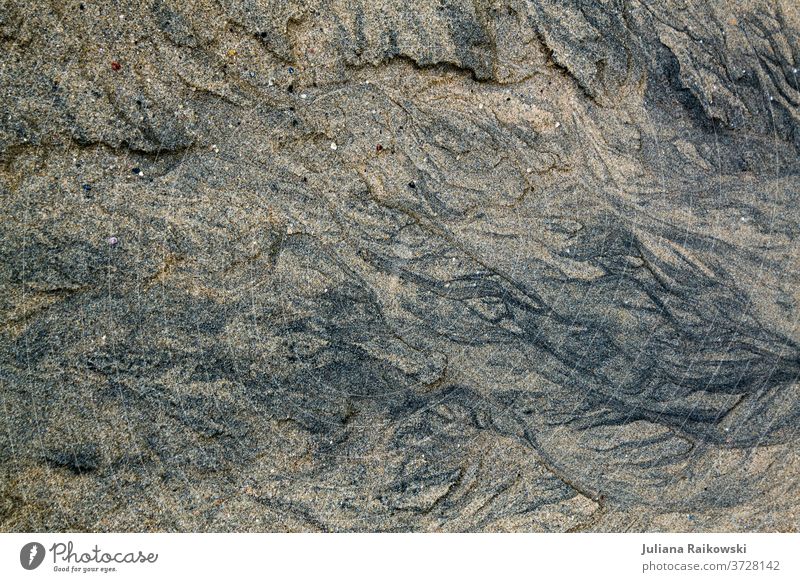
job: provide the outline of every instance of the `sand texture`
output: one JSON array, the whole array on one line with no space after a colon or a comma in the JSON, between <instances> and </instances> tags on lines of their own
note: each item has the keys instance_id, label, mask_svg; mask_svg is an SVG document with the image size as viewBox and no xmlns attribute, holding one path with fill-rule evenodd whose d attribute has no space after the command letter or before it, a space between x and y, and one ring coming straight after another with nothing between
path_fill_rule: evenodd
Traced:
<instances>
[{"instance_id":1,"label":"sand texture","mask_svg":"<svg viewBox=\"0 0 800 582\"><path fill-rule=\"evenodd\" d=\"M795 0L569 0L68 0L0 1L0 531L796 531L800 517L800 330L800 4Z\"/></svg>"}]
</instances>

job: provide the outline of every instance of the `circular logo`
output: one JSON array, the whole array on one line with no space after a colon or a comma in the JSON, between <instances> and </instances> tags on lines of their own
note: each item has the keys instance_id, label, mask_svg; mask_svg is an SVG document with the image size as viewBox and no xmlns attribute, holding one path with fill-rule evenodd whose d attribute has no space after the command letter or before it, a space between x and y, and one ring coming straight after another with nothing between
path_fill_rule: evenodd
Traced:
<instances>
[{"instance_id":1,"label":"circular logo","mask_svg":"<svg viewBox=\"0 0 800 582\"><path fill-rule=\"evenodd\" d=\"M30 542L23 546L20 553L20 562L23 568L27 570L32 570L40 566L44 559L45 555L45 549L43 545L37 542Z\"/></svg>"}]
</instances>

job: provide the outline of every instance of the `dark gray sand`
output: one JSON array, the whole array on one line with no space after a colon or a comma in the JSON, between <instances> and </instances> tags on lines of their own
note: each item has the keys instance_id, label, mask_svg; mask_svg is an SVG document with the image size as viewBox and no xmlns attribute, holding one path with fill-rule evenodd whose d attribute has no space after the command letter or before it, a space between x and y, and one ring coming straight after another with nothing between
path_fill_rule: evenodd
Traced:
<instances>
[{"instance_id":1,"label":"dark gray sand","mask_svg":"<svg viewBox=\"0 0 800 582\"><path fill-rule=\"evenodd\" d=\"M796 531L799 522L800 226L800 8L797 1L315 0L154 0L0 2L0 529L60 531Z\"/></svg>"}]
</instances>

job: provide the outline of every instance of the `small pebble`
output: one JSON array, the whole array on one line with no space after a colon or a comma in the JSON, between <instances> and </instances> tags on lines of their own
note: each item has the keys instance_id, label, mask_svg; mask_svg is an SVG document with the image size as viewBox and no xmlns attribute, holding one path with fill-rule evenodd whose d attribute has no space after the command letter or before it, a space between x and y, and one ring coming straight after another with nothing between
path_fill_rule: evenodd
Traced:
<instances>
[{"instance_id":1,"label":"small pebble","mask_svg":"<svg viewBox=\"0 0 800 582\"><path fill-rule=\"evenodd\" d=\"M334 142L333 141L330 145L330 149L336 151L338 147L336 143Z\"/></svg>"},{"instance_id":2,"label":"small pebble","mask_svg":"<svg viewBox=\"0 0 800 582\"><path fill-rule=\"evenodd\" d=\"M116 245L118 242L118 238L114 236L112 236L107 239L108 244L112 246Z\"/></svg>"}]
</instances>

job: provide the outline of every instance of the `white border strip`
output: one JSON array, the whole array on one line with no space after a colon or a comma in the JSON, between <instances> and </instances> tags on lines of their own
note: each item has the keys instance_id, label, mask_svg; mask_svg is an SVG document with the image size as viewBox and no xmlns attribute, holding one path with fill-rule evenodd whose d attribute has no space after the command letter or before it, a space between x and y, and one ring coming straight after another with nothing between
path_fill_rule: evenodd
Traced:
<instances>
[{"instance_id":1,"label":"white border strip","mask_svg":"<svg viewBox=\"0 0 800 582\"><path fill-rule=\"evenodd\" d=\"M353 581L479 580L670 580L695 579L800 580L797 555L800 548L800 534L1 534L0 539L0 580L179 580L188 576L227 580L325 580L332 578ZM46 550L39 566L32 570L23 569L22 561L39 559L40 546ZM32 543L42 544L31 553ZM642 555L643 549L657 551Z\"/></svg>"}]
</instances>

